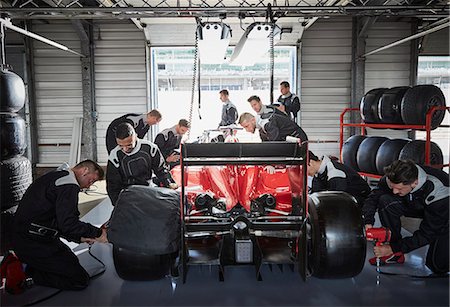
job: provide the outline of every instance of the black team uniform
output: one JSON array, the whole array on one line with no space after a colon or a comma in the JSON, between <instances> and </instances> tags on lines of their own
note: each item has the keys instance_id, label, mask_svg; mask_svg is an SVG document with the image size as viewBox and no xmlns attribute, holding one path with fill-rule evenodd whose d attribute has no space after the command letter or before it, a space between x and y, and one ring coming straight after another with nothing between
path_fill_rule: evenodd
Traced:
<instances>
[{"instance_id":1,"label":"black team uniform","mask_svg":"<svg viewBox=\"0 0 450 307\"><path fill-rule=\"evenodd\" d=\"M115 133L118 125L122 123L128 123L132 125L136 133L137 137L141 139L145 136L148 131L150 127L146 122L147 114L143 114L129 113L118 118L112 121L110 125L108 126L106 136L106 145L108 154L117 146Z\"/></svg>"},{"instance_id":2,"label":"black team uniform","mask_svg":"<svg viewBox=\"0 0 450 307\"><path fill-rule=\"evenodd\" d=\"M154 142L158 147L160 149L161 153L165 159L173 153L174 153L174 150L179 148L183 135L177 134L176 129L176 125L172 127L164 130L157 134ZM169 166L170 169L179 164L179 160L178 162L171 162Z\"/></svg>"},{"instance_id":3,"label":"black team uniform","mask_svg":"<svg viewBox=\"0 0 450 307\"><path fill-rule=\"evenodd\" d=\"M415 165L418 169L418 185L408 194L402 197L393 194L391 189L385 176L380 179L377 187L373 189L371 193L364 203L363 212L365 224L374 224L374 214L378 210L379 215L382 225L390 229L392 233L390 245L394 253L400 252L407 253L430 243L426 259L426 264L433 272L440 273L448 272L449 266L449 181L448 174L438 169L425 166L421 166ZM418 230L415 231L412 236L402 238L401 233L401 216L416 217L423 218Z\"/></svg>"},{"instance_id":4,"label":"black team uniform","mask_svg":"<svg viewBox=\"0 0 450 307\"><path fill-rule=\"evenodd\" d=\"M356 171L349 167L334 160L331 160L328 156L324 156L323 158L317 174L313 178L312 182L311 193L323 191L343 191L355 197L361 208L371 189L367 183Z\"/></svg>"},{"instance_id":5,"label":"black team uniform","mask_svg":"<svg viewBox=\"0 0 450 307\"><path fill-rule=\"evenodd\" d=\"M118 145L112 150L108 160L106 177L107 191L113 205L115 205L121 190L131 185L148 185L153 173L157 176L162 185L167 187L171 183L175 183L168 171L162 155L157 145L149 141L145 140L137 139L136 146L131 153L125 154Z\"/></svg>"},{"instance_id":6,"label":"black team uniform","mask_svg":"<svg viewBox=\"0 0 450 307\"><path fill-rule=\"evenodd\" d=\"M280 104L285 106L285 111L290 117L293 121L296 121L298 112L299 112L300 108L300 102L299 97L294 94L291 93L290 95L285 97L282 95L280 95L277 101Z\"/></svg>"},{"instance_id":7,"label":"black team uniform","mask_svg":"<svg viewBox=\"0 0 450 307\"><path fill-rule=\"evenodd\" d=\"M235 124L238 118L238 114L236 106L230 101L228 101L223 105L222 110L221 121L218 126L226 126L230 125Z\"/></svg>"},{"instance_id":8,"label":"black team uniform","mask_svg":"<svg viewBox=\"0 0 450 307\"><path fill-rule=\"evenodd\" d=\"M14 237L13 244L15 252L21 261L27 264L26 273L31 276L36 284L67 290L81 290L88 286L89 276L85 269L81 266L77 257L66 244L60 241L60 237L79 243L82 237L89 238L101 237L102 230L90 224L79 221L78 196L80 189L74 173L70 170L58 170L46 174L40 177L32 183L24 195L15 214ZM45 236L36 234L41 226L53 229Z\"/></svg>"},{"instance_id":9,"label":"black team uniform","mask_svg":"<svg viewBox=\"0 0 450 307\"><path fill-rule=\"evenodd\" d=\"M289 118L284 114L282 115L277 112L273 112L267 120L261 124L259 130L260 136L262 141L286 141L286 136L290 136L300 138L302 142L308 140L307 136L303 129L294 122L290 120L286 120Z\"/></svg>"}]
</instances>

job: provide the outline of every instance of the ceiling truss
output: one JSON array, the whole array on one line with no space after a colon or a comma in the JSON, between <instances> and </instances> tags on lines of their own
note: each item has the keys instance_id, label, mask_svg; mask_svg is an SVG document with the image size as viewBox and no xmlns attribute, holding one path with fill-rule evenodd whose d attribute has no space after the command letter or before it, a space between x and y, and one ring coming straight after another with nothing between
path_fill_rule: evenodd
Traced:
<instances>
[{"instance_id":1,"label":"ceiling truss","mask_svg":"<svg viewBox=\"0 0 450 307\"><path fill-rule=\"evenodd\" d=\"M242 19L246 17L268 17L268 10L271 10L272 16L276 19L284 17L325 17L349 15L354 16L386 16L431 18L438 19L450 16L449 4L445 1L427 0L353 0L341 1L307 0L285 1L248 0L134 0L4 0L0 0L3 17L8 17L12 19L81 19L168 18L191 17L224 19L230 17L236 17Z\"/></svg>"}]
</instances>

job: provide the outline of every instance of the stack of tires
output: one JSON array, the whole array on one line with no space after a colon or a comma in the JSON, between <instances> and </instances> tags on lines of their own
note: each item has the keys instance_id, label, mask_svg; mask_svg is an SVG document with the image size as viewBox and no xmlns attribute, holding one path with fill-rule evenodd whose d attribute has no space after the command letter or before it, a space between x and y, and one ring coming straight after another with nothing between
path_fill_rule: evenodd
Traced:
<instances>
[{"instance_id":1,"label":"stack of tires","mask_svg":"<svg viewBox=\"0 0 450 307\"><path fill-rule=\"evenodd\" d=\"M0 171L0 187L1 223L1 236L2 240L1 249L2 255L9 247L9 230L12 225L12 216L17 205L28 187L32 181L32 174L31 163L27 158L22 156L25 152L26 148L26 127L24 119L17 112L24 107L25 101L25 88L23 80L13 72L2 68L0 72L0 147L1 154Z\"/></svg>"},{"instance_id":2,"label":"stack of tires","mask_svg":"<svg viewBox=\"0 0 450 307\"><path fill-rule=\"evenodd\" d=\"M361 116L365 123L408 125L425 125L427 111L434 106L445 106L445 98L441 90L433 85L419 85L412 87L376 88L367 92L361 100L360 108ZM355 135L346 140L343 145L341 161L347 165L360 172L383 175L383 169L394 161L399 159L403 160L410 159L419 164L425 164L425 141L421 140L389 139L385 137ZM430 165L443 165L443 152L436 143L431 142L430 159ZM432 130L438 127L444 119L445 111L440 110L433 113L431 124Z\"/></svg>"},{"instance_id":3,"label":"stack of tires","mask_svg":"<svg viewBox=\"0 0 450 307\"><path fill-rule=\"evenodd\" d=\"M425 141L421 140L391 139L385 137L354 135L346 140L343 146L341 159L344 164L348 165L356 171L371 174L384 175L384 168L396 160L412 160L419 164L425 164ZM430 165L443 165L443 154L439 146L435 143L431 141L430 158Z\"/></svg>"},{"instance_id":4,"label":"stack of tires","mask_svg":"<svg viewBox=\"0 0 450 307\"><path fill-rule=\"evenodd\" d=\"M433 85L418 85L413 87L376 88L371 90L365 94L360 103L360 111L362 119L366 123L398 124L413 125L425 125L426 121L426 114L431 107L438 106L445 106L445 98L440 88ZM445 110L439 110L434 113L432 117L431 128L432 130L438 127L442 122L445 114Z\"/></svg>"}]
</instances>

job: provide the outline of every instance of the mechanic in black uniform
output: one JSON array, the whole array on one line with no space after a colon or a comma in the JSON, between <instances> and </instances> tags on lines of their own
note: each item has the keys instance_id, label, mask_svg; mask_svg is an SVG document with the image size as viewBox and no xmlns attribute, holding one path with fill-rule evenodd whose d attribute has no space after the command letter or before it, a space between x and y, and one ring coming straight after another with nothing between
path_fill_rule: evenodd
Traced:
<instances>
[{"instance_id":1,"label":"mechanic in black uniform","mask_svg":"<svg viewBox=\"0 0 450 307\"><path fill-rule=\"evenodd\" d=\"M292 121L288 119L286 115L281 115L274 112L263 125L259 129L260 136L262 141L285 141L287 136L298 138L303 142L308 140L306 134L301 127ZM239 124L248 132L254 133L256 129L257 125L255 116L246 112L242 113L239 119Z\"/></svg>"},{"instance_id":2,"label":"mechanic in black uniform","mask_svg":"<svg viewBox=\"0 0 450 307\"><path fill-rule=\"evenodd\" d=\"M221 120L219 124L219 128L221 126L228 126L236 123L236 121L238 118L238 114L236 106L229 100L229 94L228 90L224 89L222 89L219 93L219 97L223 104L221 116Z\"/></svg>"},{"instance_id":3,"label":"mechanic in black uniform","mask_svg":"<svg viewBox=\"0 0 450 307\"><path fill-rule=\"evenodd\" d=\"M157 134L154 142L159 148L164 158L166 163L170 169L179 163L180 153L173 150L179 149L180 145L183 135L187 132L190 127L189 122L185 119L181 119L175 126L166 129Z\"/></svg>"},{"instance_id":4,"label":"mechanic in black uniform","mask_svg":"<svg viewBox=\"0 0 450 307\"><path fill-rule=\"evenodd\" d=\"M174 189L178 188L176 184L169 173L163 157L157 145L149 141L138 138L132 126L128 123L121 123L116 130L116 137L117 145L110 153L107 166L106 183L107 192L114 206L122 189L130 185L148 185L154 171L163 186Z\"/></svg>"},{"instance_id":5,"label":"mechanic in black uniform","mask_svg":"<svg viewBox=\"0 0 450 307\"><path fill-rule=\"evenodd\" d=\"M420 166L409 160L397 160L384 169L385 173L364 203L363 212L366 229L373 227L375 211L378 211L381 224L392 231L390 244L373 247L375 256L380 258L380 264L399 263L404 263L404 254L421 247L429 244L426 260L427 267L436 273L444 273L449 272L449 175L441 170L425 166ZM401 216L423 218L418 230L414 232L412 236L401 238ZM369 260L371 264L376 265L376 257Z\"/></svg>"},{"instance_id":6,"label":"mechanic in black uniform","mask_svg":"<svg viewBox=\"0 0 450 307\"><path fill-rule=\"evenodd\" d=\"M162 118L161 113L155 109L146 114L140 114L132 113L126 114L112 121L110 125L108 126L106 136L106 146L109 155L111 150L117 146L115 134L116 129L119 124L126 122L131 124L135 130L137 137L142 139L148 131L151 126L156 124L160 122Z\"/></svg>"},{"instance_id":7,"label":"mechanic in black uniform","mask_svg":"<svg viewBox=\"0 0 450 307\"><path fill-rule=\"evenodd\" d=\"M277 101L280 110L285 112L289 115L292 120L296 122L297 116L300 109L300 102L299 97L294 94L290 92L290 86L289 82L283 80L280 84L280 91L282 95L280 95Z\"/></svg>"},{"instance_id":8,"label":"mechanic in black uniform","mask_svg":"<svg viewBox=\"0 0 450 307\"><path fill-rule=\"evenodd\" d=\"M104 173L102 168L96 163L90 160L84 160L71 169L60 168L56 171L50 172L40 177L31 184L24 195L15 214L13 237L13 244L14 250L21 262L27 264L25 273L33 279L35 284L67 290L80 290L86 288L89 282L89 275L81 265L77 257L66 244L61 241L60 237L76 242L85 242L91 244L95 242L107 243L106 230L80 221L78 207L78 196L81 189L89 188L96 181L103 178Z\"/></svg>"},{"instance_id":9,"label":"mechanic in black uniform","mask_svg":"<svg viewBox=\"0 0 450 307\"><path fill-rule=\"evenodd\" d=\"M267 123L270 116L274 113L287 116L286 112L281 111L274 105L264 105L261 100L259 96L254 95L250 97L249 97L247 101L249 102L253 110L257 113L256 120L256 128L260 129Z\"/></svg>"},{"instance_id":10,"label":"mechanic in black uniform","mask_svg":"<svg viewBox=\"0 0 450 307\"><path fill-rule=\"evenodd\" d=\"M346 165L340 163L336 160L332 160L327 156L325 156L320 159L313 153L309 151L308 175L313 177L310 193L325 191L343 191L355 197L361 208L371 190L367 182L354 170Z\"/></svg>"}]
</instances>

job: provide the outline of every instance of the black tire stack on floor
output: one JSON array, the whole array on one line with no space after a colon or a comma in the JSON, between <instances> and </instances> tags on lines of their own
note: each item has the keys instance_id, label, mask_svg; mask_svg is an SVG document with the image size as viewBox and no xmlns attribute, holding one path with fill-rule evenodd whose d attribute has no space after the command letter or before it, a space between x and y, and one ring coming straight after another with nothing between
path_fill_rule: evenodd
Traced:
<instances>
[{"instance_id":1,"label":"black tire stack on floor","mask_svg":"<svg viewBox=\"0 0 450 307\"><path fill-rule=\"evenodd\" d=\"M22 156L25 152L26 148L26 127L25 122L17 112L24 107L25 101L25 87L23 81L18 75L11 71L2 68L0 72L0 147L1 154L0 171L0 190L1 222L1 255L10 248L10 242L8 232L12 225L13 214L18 203L32 181L32 174L31 163L27 158Z\"/></svg>"},{"instance_id":2,"label":"black tire stack on floor","mask_svg":"<svg viewBox=\"0 0 450 307\"><path fill-rule=\"evenodd\" d=\"M445 98L441 90L433 85L419 85L412 87L376 88L371 90L361 99L360 108L361 116L365 123L372 124L422 125L426 124L426 114L432 106L445 106ZM425 141L421 140L389 139L383 137L354 135L345 141L342 148L342 162L360 172L383 175L383 168L398 159L410 159L419 164L425 164ZM431 142L430 165L443 165L443 152L436 143ZM433 114L431 122L431 130L437 129L444 119L445 111L439 110Z\"/></svg>"}]
</instances>

